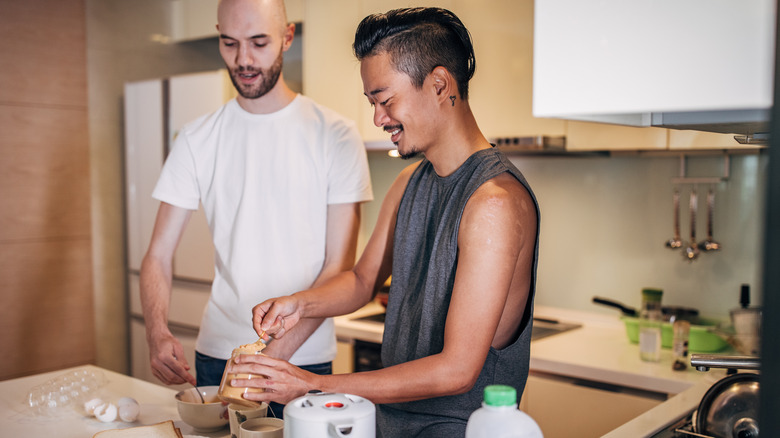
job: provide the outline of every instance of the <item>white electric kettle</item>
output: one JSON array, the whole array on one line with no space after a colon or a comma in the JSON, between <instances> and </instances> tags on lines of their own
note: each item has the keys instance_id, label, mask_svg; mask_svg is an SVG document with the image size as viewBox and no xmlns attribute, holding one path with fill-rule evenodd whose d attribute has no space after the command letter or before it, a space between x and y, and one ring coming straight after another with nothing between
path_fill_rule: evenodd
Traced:
<instances>
[{"instance_id":1,"label":"white electric kettle","mask_svg":"<svg viewBox=\"0 0 780 438\"><path fill-rule=\"evenodd\" d=\"M375 438L376 429L375 418L375 405L368 400L355 395L335 393L320 393L311 393L293 400L284 407L284 438Z\"/></svg>"}]
</instances>

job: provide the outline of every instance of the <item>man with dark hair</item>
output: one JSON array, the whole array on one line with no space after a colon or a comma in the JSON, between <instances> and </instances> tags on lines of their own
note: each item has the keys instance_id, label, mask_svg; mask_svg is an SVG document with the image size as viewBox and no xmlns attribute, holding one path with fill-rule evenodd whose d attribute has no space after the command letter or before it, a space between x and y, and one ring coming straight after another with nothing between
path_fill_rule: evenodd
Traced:
<instances>
[{"instance_id":1,"label":"man with dark hair","mask_svg":"<svg viewBox=\"0 0 780 438\"><path fill-rule=\"evenodd\" d=\"M260 356L242 356L232 371L265 375L268 379L236 380L233 385L266 388L266 393L245 395L246 399L288 402L312 389L361 395L376 403L379 437L417 436L444 437L463 436L469 415L480 406L484 388L491 384L512 385L521 395L527 380L538 245L539 205L523 176L502 153L491 146L480 131L468 103L467 83L475 71L475 58L469 33L455 14L440 8L399 9L365 18L357 28L354 49L360 63L365 95L374 107L374 124L387 131L403 156L421 153L425 159L406 168L397 178L384 199L375 229L356 266L315 288L263 302L254 308L254 327L259 334L280 337L306 318L350 313L370 301L379 287L392 273L382 350L383 369L346 375L319 376L301 370L282 361Z\"/></svg>"}]
</instances>

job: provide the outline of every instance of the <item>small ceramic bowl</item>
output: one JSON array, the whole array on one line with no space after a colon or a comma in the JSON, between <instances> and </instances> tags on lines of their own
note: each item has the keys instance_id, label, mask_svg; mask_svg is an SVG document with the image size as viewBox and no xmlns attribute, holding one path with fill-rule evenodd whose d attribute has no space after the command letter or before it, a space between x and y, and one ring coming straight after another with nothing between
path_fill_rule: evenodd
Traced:
<instances>
[{"instance_id":1,"label":"small ceramic bowl","mask_svg":"<svg viewBox=\"0 0 780 438\"><path fill-rule=\"evenodd\" d=\"M175 395L178 411L181 418L185 423L191 426L198 431L207 432L219 430L227 425L229 421L227 406L217 397L219 386L201 386L197 388L203 397L205 403L202 403L200 398L196 389L192 388L181 391Z\"/></svg>"}]
</instances>

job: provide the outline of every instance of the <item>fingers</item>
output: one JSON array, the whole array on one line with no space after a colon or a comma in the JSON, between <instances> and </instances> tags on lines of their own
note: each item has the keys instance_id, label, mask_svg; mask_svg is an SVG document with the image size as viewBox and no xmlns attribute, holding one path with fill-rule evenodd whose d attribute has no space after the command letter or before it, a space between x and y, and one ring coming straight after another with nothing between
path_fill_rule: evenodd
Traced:
<instances>
[{"instance_id":1,"label":"fingers","mask_svg":"<svg viewBox=\"0 0 780 438\"><path fill-rule=\"evenodd\" d=\"M298 317L294 300L290 296L268 300L258 305L253 308L253 327L259 336L264 337L263 333L274 337L275 338L280 338L297 323Z\"/></svg>"},{"instance_id":2,"label":"fingers","mask_svg":"<svg viewBox=\"0 0 780 438\"><path fill-rule=\"evenodd\" d=\"M284 317L278 316L272 326L268 329L268 333L272 334L276 338L282 338L286 332L285 325L285 321Z\"/></svg>"},{"instance_id":3,"label":"fingers","mask_svg":"<svg viewBox=\"0 0 780 438\"><path fill-rule=\"evenodd\" d=\"M190 366L184 357L183 349L179 343L175 341L162 342L153 349L154 351L150 353L151 357L150 363L153 375L166 385L180 384L188 382L194 385L196 381L195 377L189 373Z\"/></svg>"},{"instance_id":4,"label":"fingers","mask_svg":"<svg viewBox=\"0 0 780 438\"><path fill-rule=\"evenodd\" d=\"M257 334L262 337L264 332L266 331L262 326L263 320L268 310L271 306L272 300L268 300L264 302L255 306L252 310L253 317L252 318L253 323L253 327Z\"/></svg>"},{"instance_id":5,"label":"fingers","mask_svg":"<svg viewBox=\"0 0 780 438\"><path fill-rule=\"evenodd\" d=\"M228 371L242 377L255 377L247 378L233 379L230 384L235 387L246 388L256 388L261 389L265 392L258 392L248 391L243 394L246 399L257 401L273 401L281 403L287 403L307 392L307 385L305 381L306 372L292 365L285 361L258 355L241 355L235 359L235 364L230 366Z\"/></svg>"}]
</instances>

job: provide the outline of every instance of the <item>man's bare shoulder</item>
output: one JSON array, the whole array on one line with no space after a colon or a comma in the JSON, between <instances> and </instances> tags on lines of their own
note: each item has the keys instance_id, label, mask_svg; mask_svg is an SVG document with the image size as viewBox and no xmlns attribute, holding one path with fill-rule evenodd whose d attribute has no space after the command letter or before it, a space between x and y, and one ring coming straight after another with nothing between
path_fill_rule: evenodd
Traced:
<instances>
[{"instance_id":1,"label":"man's bare shoulder","mask_svg":"<svg viewBox=\"0 0 780 438\"><path fill-rule=\"evenodd\" d=\"M477 188L470 198L467 208L480 210L485 209L496 211L504 211L511 214L520 214L527 215L532 212L535 219L536 214L533 200L527 188L516 178L508 172L505 172L487 181Z\"/></svg>"}]
</instances>

